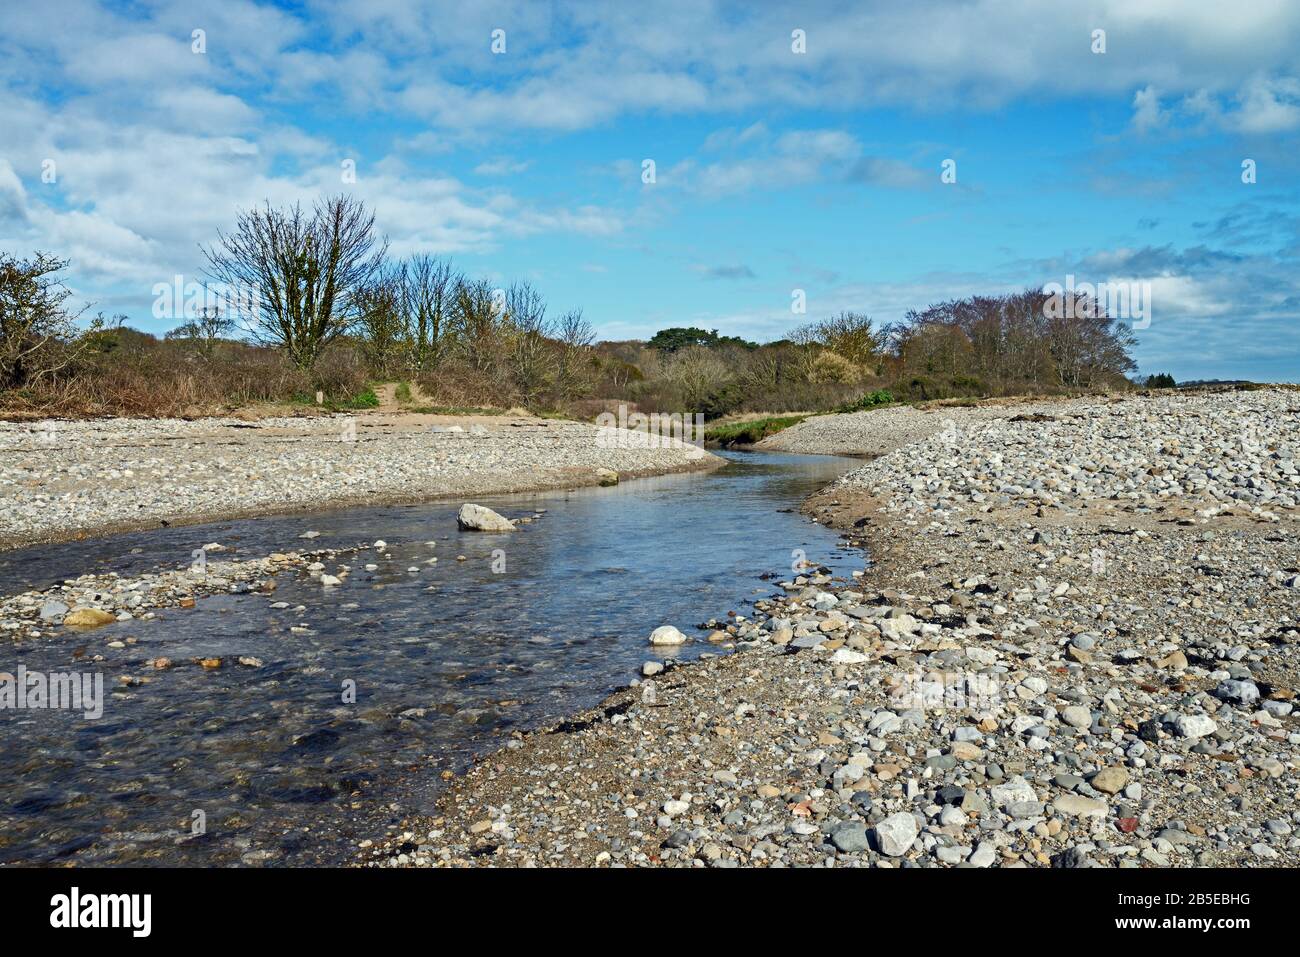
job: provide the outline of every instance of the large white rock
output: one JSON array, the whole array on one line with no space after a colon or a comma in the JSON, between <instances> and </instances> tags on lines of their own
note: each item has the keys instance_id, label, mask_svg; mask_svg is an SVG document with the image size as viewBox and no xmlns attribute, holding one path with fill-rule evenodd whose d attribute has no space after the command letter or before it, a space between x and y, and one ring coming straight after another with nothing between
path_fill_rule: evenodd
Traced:
<instances>
[{"instance_id":1,"label":"large white rock","mask_svg":"<svg viewBox=\"0 0 1300 957\"><path fill-rule=\"evenodd\" d=\"M43 604L40 610L39 615L42 620L54 622L60 621L69 613L70 609L68 605L60 601L53 599L48 599Z\"/></svg>"},{"instance_id":2,"label":"large white rock","mask_svg":"<svg viewBox=\"0 0 1300 957\"><path fill-rule=\"evenodd\" d=\"M1062 720L1067 724L1077 729L1085 730L1091 727L1092 721L1090 710L1084 706L1072 705L1064 708L1061 713Z\"/></svg>"},{"instance_id":3,"label":"large white rock","mask_svg":"<svg viewBox=\"0 0 1300 957\"><path fill-rule=\"evenodd\" d=\"M1189 738L1200 738L1214 733L1217 729L1217 723L1206 715L1179 715L1174 723L1175 730L1180 737Z\"/></svg>"},{"instance_id":4,"label":"large white rock","mask_svg":"<svg viewBox=\"0 0 1300 957\"><path fill-rule=\"evenodd\" d=\"M909 850L919 834L919 827L914 816L907 812L898 812L886 818L875 825L875 833L880 851L886 855L893 857L901 856Z\"/></svg>"},{"instance_id":5,"label":"large white rock","mask_svg":"<svg viewBox=\"0 0 1300 957\"><path fill-rule=\"evenodd\" d=\"M458 525L461 529L488 532L507 532L516 530L514 524L491 509L475 504L463 504L459 510L457 516Z\"/></svg>"},{"instance_id":6,"label":"large white rock","mask_svg":"<svg viewBox=\"0 0 1300 957\"><path fill-rule=\"evenodd\" d=\"M651 645L672 646L684 644L688 640L686 636L672 625L665 625L657 628L651 633L649 640Z\"/></svg>"},{"instance_id":7,"label":"large white rock","mask_svg":"<svg viewBox=\"0 0 1300 957\"><path fill-rule=\"evenodd\" d=\"M1108 812L1108 806L1106 802L1075 794L1064 794L1056 797L1053 802L1055 810L1063 814L1084 817L1106 817Z\"/></svg>"},{"instance_id":8,"label":"large white rock","mask_svg":"<svg viewBox=\"0 0 1300 957\"><path fill-rule=\"evenodd\" d=\"M886 617L877 621L877 625L883 637L892 640L899 640L913 636L919 627L919 622L912 616L904 614L897 617Z\"/></svg>"},{"instance_id":9,"label":"large white rock","mask_svg":"<svg viewBox=\"0 0 1300 957\"><path fill-rule=\"evenodd\" d=\"M999 807L1005 807L1012 804L1037 801L1038 797L1032 787L1020 776L1016 776L1007 782L990 788L990 795L995 804Z\"/></svg>"}]
</instances>

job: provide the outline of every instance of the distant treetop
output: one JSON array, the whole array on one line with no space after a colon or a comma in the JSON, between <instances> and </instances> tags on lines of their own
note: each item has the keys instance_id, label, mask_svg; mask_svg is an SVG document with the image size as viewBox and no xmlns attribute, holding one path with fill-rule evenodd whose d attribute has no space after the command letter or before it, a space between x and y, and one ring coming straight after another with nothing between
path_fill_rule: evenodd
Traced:
<instances>
[{"instance_id":1,"label":"distant treetop","mask_svg":"<svg viewBox=\"0 0 1300 957\"><path fill-rule=\"evenodd\" d=\"M674 327L658 331L648 342L649 346L669 353L691 346L717 347L727 345L735 345L747 348L757 348L757 344L734 336L719 336L716 329L711 331L693 327Z\"/></svg>"}]
</instances>

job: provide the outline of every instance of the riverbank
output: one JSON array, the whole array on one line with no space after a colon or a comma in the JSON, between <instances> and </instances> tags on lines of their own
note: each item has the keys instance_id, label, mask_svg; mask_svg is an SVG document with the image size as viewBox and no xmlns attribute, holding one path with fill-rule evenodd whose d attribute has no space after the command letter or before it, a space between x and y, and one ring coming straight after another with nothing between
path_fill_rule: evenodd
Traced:
<instances>
[{"instance_id":1,"label":"riverbank","mask_svg":"<svg viewBox=\"0 0 1300 957\"><path fill-rule=\"evenodd\" d=\"M698 622L768 590L749 569L788 562L793 548L847 572L861 561L840 549L836 533L807 522L787 508L853 467L852 459L727 454L728 468L647 478L610 487L479 499L519 525L509 536L460 530L455 503L349 509L144 532L14 551L1 556L0 625L13 636L2 672L52 675L69 671L103 676L105 708L98 722L58 710L12 714L0 727L16 778L0 808L0 862L85 866L334 866L354 860L357 846L405 814L431 807L445 771L458 773L507 742L513 730L543 727L593 704L640 673L646 623ZM196 840L177 806L205 812L209 833ZM113 619L97 628L62 623L82 607ZM684 659L717 645L700 641L677 652Z\"/></svg>"},{"instance_id":2,"label":"riverbank","mask_svg":"<svg viewBox=\"0 0 1300 957\"><path fill-rule=\"evenodd\" d=\"M590 711L541 732L523 734L450 786L436 816L411 818L360 853L373 866L657 865L674 866L1294 866L1300 862L1300 730L1292 705L1300 684L1300 543L1297 526L1300 400L1293 391L1268 391L1041 404L983 418L953 410L927 435L886 450L880 410L818 427L840 451L886 453L809 500L806 512L868 548L875 564L855 581L810 571L781 583L777 595L719 623L738 653L662 671ZM767 441L777 441L819 421L812 419Z\"/></svg>"},{"instance_id":3,"label":"riverbank","mask_svg":"<svg viewBox=\"0 0 1300 957\"><path fill-rule=\"evenodd\" d=\"M1022 398L989 399L977 404L935 403L925 406L901 404L851 413L814 415L758 442L755 447L761 450L803 454L850 455L873 458L953 428L957 423L979 423L1002 419L1011 419L1031 408L1033 413L1044 414L1070 407L1071 403L1080 400L1038 400Z\"/></svg>"},{"instance_id":4,"label":"riverbank","mask_svg":"<svg viewBox=\"0 0 1300 957\"><path fill-rule=\"evenodd\" d=\"M0 423L0 548L168 525L192 524L257 515L348 506L424 502L446 498L579 487L609 481L606 470L631 478L717 466L720 460L694 445L625 431L615 436L585 423L527 417L445 416L408 413L320 416L299 418L166 420L126 419Z\"/></svg>"}]
</instances>

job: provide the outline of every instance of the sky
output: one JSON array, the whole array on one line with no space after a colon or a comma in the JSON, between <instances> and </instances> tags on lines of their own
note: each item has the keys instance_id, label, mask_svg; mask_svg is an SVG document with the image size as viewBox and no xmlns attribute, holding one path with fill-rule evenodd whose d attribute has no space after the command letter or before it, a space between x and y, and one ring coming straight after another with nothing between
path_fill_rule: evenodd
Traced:
<instances>
[{"instance_id":1,"label":"sky","mask_svg":"<svg viewBox=\"0 0 1300 957\"><path fill-rule=\"evenodd\" d=\"M556 313L580 307L603 339L645 338L667 326L698 326L763 342L847 308L890 323L935 301L1055 284L1112 283L1149 292L1148 314L1133 317L1140 370L1193 378L1300 380L1300 3L1144 0L857 3L481 3L392 0L121 2L0 0L0 253L60 255L79 302L157 334L184 320L158 306L158 286L203 282L203 252L243 209L351 192L370 205L394 255L436 252L473 277L534 282Z\"/></svg>"}]
</instances>

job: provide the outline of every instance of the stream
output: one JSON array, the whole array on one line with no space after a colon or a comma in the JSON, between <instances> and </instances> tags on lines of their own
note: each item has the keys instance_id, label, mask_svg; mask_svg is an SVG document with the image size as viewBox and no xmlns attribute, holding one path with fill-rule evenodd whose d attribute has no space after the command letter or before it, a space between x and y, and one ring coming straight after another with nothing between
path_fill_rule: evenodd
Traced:
<instances>
[{"instance_id":1,"label":"stream","mask_svg":"<svg viewBox=\"0 0 1300 957\"><path fill-rule=\"evenodd\" d=\"M661 624L674 624L694 639L671 655L680 661L721 651L696 627L771 595L800 556L846 576L864 562L860 552L843 549L838 535L797 514L801 500L860 462L840 457L723 452L729 464L715 471L648 478L608 487L476 499L510 517L541 514L509 536L459 532L453 503L346 509L154 530L0 553L0 592L10 594L90 572L128 575L189 565L191 550L211 541L223 544L220 561L301 548L347 548L384 538L388 557L369 550L325 563L353 566L342 587L326 589L304 573L281 573L275 593L200 597L196 609L160 609L155 620L121 622L78 636L65 632L10 647L0 671L82 670L73 647L87 645L100 654L106 701L98 719L67 711L0 711L0 863L189 866L345 864L356 860L358 841L379 837L404 814L432 810L448 771L458 772L518 731L541 726L596 703L637 676L644 660L664 658L646 639ZM259 659L257 667L199 668L192 658ZM145 663L162 655L179 664L155 673ZM124 687L122 675L147 675L148 683Z\"/></svg>"}]
</instances>

